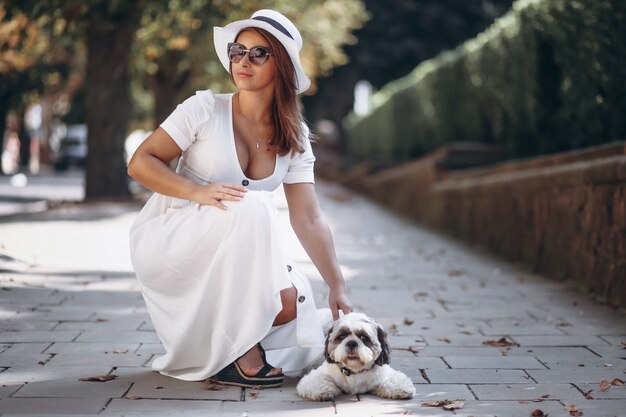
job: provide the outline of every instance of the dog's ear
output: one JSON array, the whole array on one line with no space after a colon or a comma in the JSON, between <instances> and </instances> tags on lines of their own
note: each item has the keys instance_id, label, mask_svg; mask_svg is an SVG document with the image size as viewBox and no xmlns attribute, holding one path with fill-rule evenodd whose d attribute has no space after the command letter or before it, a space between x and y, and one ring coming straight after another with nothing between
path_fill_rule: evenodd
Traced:
<instances>
[{"instance_id":1,"label":"dog's ear","mask_svg":"<svg viewBox=\"0 0 626 417\"><path fill-rule=\"evenodd\" d=\"M331 327L328 332L326 337L324 350L325 358L328 363L336 363L332 357L330 355L328 347L330 342L330 336L333 330L333 327Z\"/></svg>"},{"instance_id":2,"label":"dog's ear","mask_svg":"<svg viewBox=\"0 0 626 417\"><path fill-rule=\"evenodd\" d=\"M390 359L390 348L388 343L386 334L382 326L378 324L377 329L377 335L379 342L381 346L381 352L375 362L376 365L381 366L389 363Z\"/></svg>"}]
</instances>

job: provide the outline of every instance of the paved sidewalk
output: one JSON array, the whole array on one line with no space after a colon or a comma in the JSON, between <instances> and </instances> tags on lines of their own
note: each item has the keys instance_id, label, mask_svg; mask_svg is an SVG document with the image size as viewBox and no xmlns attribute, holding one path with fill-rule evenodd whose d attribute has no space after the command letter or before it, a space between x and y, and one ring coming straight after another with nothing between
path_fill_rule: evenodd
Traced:
<instances>
[{"instance_id":1,"label":"paved sidewalk","mask_svg":"<svg viewBox=\"0 0 626 417\"><path fill-rule=\"evenodd\" d=\"M148 367L155 354L162 352L134 278L128 255L127 232L139 206L131 204L67 205L40 213L0 218L0 416L20 415L187 416L383 416L397 415L526 417L532 415L603 417L626 416L626 371L626 315L592 302L562 285L534 275L400 219L347 190L320 181L317 192L334 234L336 247L354 304L386 326L393 349L390 365L407 373L414 382L418 395L411 401L382 400L370 395L344 395L333 402L313 403L297 397L293 379L280 389L246 390L231 387L208 391L202 382L182 382L156 374ZM320 303L324 302L324 285L290 232L286 232L298 261L311 278ZM456 412L422 405L426 402L463 399L464 403ZM115 374L118 378L104 382L86 382L80 378ZM277 199L287 225L284 201Z\"/></svg>"}]
</instances>

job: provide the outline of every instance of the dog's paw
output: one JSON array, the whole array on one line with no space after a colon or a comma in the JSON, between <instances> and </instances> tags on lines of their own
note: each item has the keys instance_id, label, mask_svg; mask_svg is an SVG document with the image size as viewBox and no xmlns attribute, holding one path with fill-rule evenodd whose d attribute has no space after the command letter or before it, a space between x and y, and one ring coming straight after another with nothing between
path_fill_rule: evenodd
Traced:
<instances>
[{"instance_id":1,"label":"dog's paw","mask_svg":"<svg viewBox=\"0 0 626 417\"><path fill-rule=\"evenodd\" d=\"M383 398L394 399L410 399L414 397L416 391L412 381L404 374L394 370L393 373L382 383L374 388L373 392L376 395Z\"/></svg>"},{"instance_id":2,"label":"dog's paw","mask_svg":"<svg viewBox=\"0 0 626 417\"><path fill-rule=\"evenodd\" d=\"M304 398L315 401L330 401L341 394L341 390L332 382L324 378L311 378L307 379L305 376L296 387L297 394Z\"/></svg>"}]
</instances>

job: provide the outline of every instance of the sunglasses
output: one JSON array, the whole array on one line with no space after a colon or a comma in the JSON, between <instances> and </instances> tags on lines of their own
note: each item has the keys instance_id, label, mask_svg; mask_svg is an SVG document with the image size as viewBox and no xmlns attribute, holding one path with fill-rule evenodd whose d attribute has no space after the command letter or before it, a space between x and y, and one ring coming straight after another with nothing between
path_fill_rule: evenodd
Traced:
<instances>
[{"instance_id":1,"label":"sunglasses","mask_svg":"<svg viewBox=\"0 0 626 417\"><path fill-rule=\"evenodd\" d=\"M270 48L262 46L255 46L250 49L245 49L244 45L237 43L228 43L228 48L227 46L229 60L233 63L238 63L242 60L246 53L248 53L248 59L253 65L260 66L267 62L271 54Z\"/></svg>"}]
</instances>

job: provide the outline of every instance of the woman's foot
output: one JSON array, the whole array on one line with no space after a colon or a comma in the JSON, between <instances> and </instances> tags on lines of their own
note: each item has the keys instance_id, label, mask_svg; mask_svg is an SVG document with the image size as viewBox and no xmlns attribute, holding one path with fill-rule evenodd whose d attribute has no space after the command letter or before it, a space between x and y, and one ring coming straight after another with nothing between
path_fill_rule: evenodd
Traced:
<instances>
[{"instance_id":1,"label":"woman's foot","mask_svg":"<svg viewBox=\"0 0 626 417\"><path fill-rule=\"evenodd\" d=\"M263 368L264 364L264 359L260 349L259 350L259 345L256 345L253 347L236 361L239 366L245 375L250 376L254 376ZM268 372L266 376L277 376L282 374L282 368L274 368Z\"/></svg>"}]
</instances>

